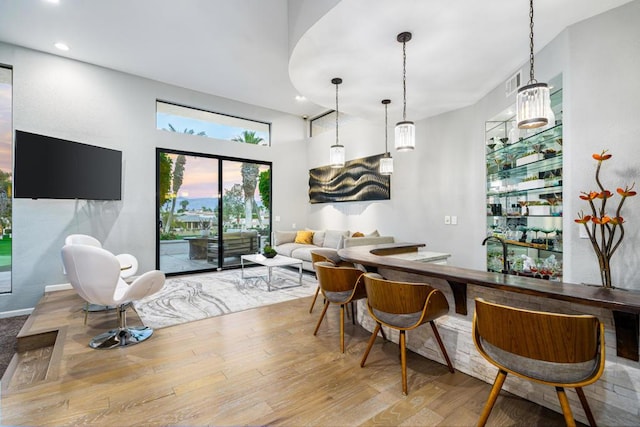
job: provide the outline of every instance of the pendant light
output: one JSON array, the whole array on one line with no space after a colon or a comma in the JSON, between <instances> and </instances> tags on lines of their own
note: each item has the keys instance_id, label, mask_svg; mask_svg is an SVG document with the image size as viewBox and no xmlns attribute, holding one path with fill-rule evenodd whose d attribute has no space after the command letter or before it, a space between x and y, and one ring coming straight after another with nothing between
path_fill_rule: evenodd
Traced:
<instances>
[{"instance_id":1,"label":"pendant light","mask_svg":"<svg viewBox=\"0 0 640 427\"><path fill-rule=\"evenodd\" d=\"M529 82L518 90L516 103L517 113L517 127L523 129L532 129L544 126L549 123L550 95L549 86L545 83L539 83L534 77L534 36L533 29L534 27L533 0L530 0L530 78Z\"/></svg>"},{"instance_id":2,"label":"pendant light","mask_svg":"<svg viewBox=\"0 0 640 427\"><path fill-rule=\"evenodd\" d=\"M397 151L404 151L413 150L415 146L415 124L411 121L406 121L406 43L411 40L412 36L411 32L403 32L397 35L397 41L403 43L403 120L397 123L395 129L395 147Z\"/></svg>"},{"instance_id":3,"label":"pendant light","mask_svg":"<svg viewBox=\"0 0 640 427\"><path fill-rule=\"evenodd\" d=\"M391 102L388 98L381 101L385 108L385 151L384 156L380 159L379 170L380 175L391 175L393 172L393 159L390 154L388 150L388 106Z\"/></svg>"},{"instance_id":4,"label":"pendant light","mask_svg":"<svg viewBox=\"0 0 640 427\"><path fill-rule=\"evenodd\" d=\"M338 97L338 87L342 82L342 78L333 78L330 82L336 86L336 104L335 113L336 121L335 125L336 135L336 139L335 144L330 147L330 168L340 168L344 167L345 163L345 147L339 143L338 116L339 118Z\"/></svg>"}]
</instances>

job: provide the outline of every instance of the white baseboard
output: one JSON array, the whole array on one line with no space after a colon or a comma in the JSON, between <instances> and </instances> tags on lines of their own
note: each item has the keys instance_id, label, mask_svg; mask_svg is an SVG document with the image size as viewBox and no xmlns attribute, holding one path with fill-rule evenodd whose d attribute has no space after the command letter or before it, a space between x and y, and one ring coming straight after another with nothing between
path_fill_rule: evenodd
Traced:
<instances>
[{"instance_id":1,"label":"white baseboard","mask_svg":"<svg viewBox=\"0 0 640 427\"><path fill-rule=\"evenodd\" d=\"M64 284L49 285L45 286L45 293L50 292L58 291L67 290L73 289L72 285L68 283Z\"/></svg>"},{"instance_id":2,"label":"white baseboard","mask_svg":"<svg viewBox=\"0 0 640 427\"><path fill-rule=\"evenodd\" d=\"M25 308L27 309L14 310L10 311L0 312L0 318L4 318L13 317L24 315L29 315L33 312L34 308ZM68 283L64 284L49 285L45 286L45 293L73 289L72 285Z\"/></svg>"},{"instance_id":3,"label":"white baseboard","mask_svg":"<svg viewBox=\"0 0 640 427\"><path fill-rule=\"evenodd\" d=\"M29 315L33 312L34 308L25 308L27 309L14 310L10 311L0 312L0 318L7 318L25 315Z\"/></svg>"}]
</instances>

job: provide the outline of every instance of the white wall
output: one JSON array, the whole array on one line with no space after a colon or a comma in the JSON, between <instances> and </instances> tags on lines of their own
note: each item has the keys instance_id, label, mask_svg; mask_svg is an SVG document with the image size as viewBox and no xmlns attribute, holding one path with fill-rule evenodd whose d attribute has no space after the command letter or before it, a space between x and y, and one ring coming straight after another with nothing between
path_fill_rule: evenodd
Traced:
<instances>
[{"instance_id":1,"label":"white wall","mask_svg":"<svg viewBox=\"0 0 640 427\"><path fill-rule=\"evenodd\" d=\"M640 36L640 0L569 27L536 54L536 79L546 81L563 74L564 122L564 252L564 281L599 283L597 261L588 240L579 239L577 225L573 220L583 206L578 198L580 191L595 189L593 174L595 164L590 155L608 148L614 155L601 175L611 191L640 180L640 122L638 118L640 110ZM505 97L504 86L500 85L476 103L468 107L416 122L416 148L413 152L393 153L396 169L391 179L391 200L380 202L357 202L309 206L309 228L341 228L366 232L377 229L383 234L393 235L399 240L425 243L430 250L452 253L450 264L462 267L485 269L485 248L480 244L485 235L485 199L484 122L515 103L515 95ZM640 281L635 278L635 268L640 262L640 252L636 250L640 241L640 197L628 199L623 210L626 225L624 242L613 260L614 281L617 286L640 290ZM340 126L340 140L346 146L347 160L384 152L384 118L381 107L381 117L369 120L353 119ZM309 168L327 164L329 148L336 136L328 132L310 140ZM458 225L444 225L444 215L458 216ZM529 76L528 54L523 51L523 76ZM390 141L392 146L393 130L390 124Z\"/></svg>"},{"instance_id":2,"label":"white wall","mask_svg":"<svg viewBox=\"0 0 640 427\"><path fill-rule=\"evenodd\" d=\"M13 66L13 98L14 128L123 151L123 200L115 202L91 201L13 199L13 293L0 295L0 312L32 308L41 297L46 285L67 282L62 272L59 252L66 235L73 233L93 234L112 252L131 252L139 258L141 271L155 268L155 241L156 223L155 200L155 147L161 147L273 162L273 216L278 215L286 222L305 222L306 182L299 178L306 176L306 145L304 141L304 121L298 117L221 98L194 92L79 62L6 44L0 44L0 63ZM272 147L253 146L155 130L155 99L160 99L213 111L255 119L272 123Z\"/></svg>"},{"instance_id":3,"label":"white wall","mask_svg":"<svg viewBox=\"0 0 640 427\"><path fill-rule=\"evenodd\" d=\"M564 211L571 223L565 227L565 242L568 241L570 250L566 257L566 263L572 266L571 275L572 282L600 283L596 257L588 240L578 238L578 225L572 221L580 210L587 212L588 206L578 198L580 191L597 190L594 178L596 163L590 156L607 148L614 157L604 163L600 178L607 189L615 193L616 189L635 182L640 186L640 49L640 1L634 1L626 5L573 26L569 32L569 55L570 65L565 102L565 115L568 126L565 149L566 175ZM625 220L625 236L621 246L612 258L612 279L615 286L640 290L640 280L636 272L640 257L640 196L626 200L622 213ZM608 209L611 216L615 213Z\"/></svg>"}]
</instances>

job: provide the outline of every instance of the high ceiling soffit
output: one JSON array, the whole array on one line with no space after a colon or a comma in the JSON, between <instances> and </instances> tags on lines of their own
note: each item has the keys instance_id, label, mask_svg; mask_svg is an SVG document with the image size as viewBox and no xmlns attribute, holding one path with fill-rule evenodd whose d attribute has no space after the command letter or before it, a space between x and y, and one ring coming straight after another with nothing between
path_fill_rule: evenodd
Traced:
<instances>
[{"instance_id":1,"label":"high ceiling soffit","mask_svg":"<svg viewBox=\"0 0 640 427\"><path fill-rule=\"evenodd\" d=\"M529 1L493 0L489 2L473 0L435 1L413 0L342 0L305 32L292 51L289 63L289 73L294 86L311 101L329 108L335 105L335 91L330 82L332 77L344 78L340 90L340 111L363 117L380 117L383 110L379 101L390 97L389 117L400 121L402 112L402 45L395 37L403 31L410 31L414 37L407 44L407 120L418 120L473 104L505 81L529 60ZM570 25L628 2L628 0L534 0L535 48L537 52ZM528 71L523 77L525 84L529 78Z\"/></svg>"},{"instance_id":2,"label":"high ceiling soffit","mask_svg":"<svg viewBox=\"0 0 640 427\"><path fill-rule=\"evenodd\" d=\"M391 98L390 121L399 119L402 101L402 45L395 40L398 32L411 31L414 37L407 45L407 83L408 119L415 120L472 104L500 84L528 59L528 1L494 0L487 2L475 0L190 0L111 0L107 1L61 0L56 5L44 0L0 0L0 41L74 59L170 84L296 115L314 116L335 106L335 91L329 80L341 76L344 81L340 89L340 107L344 112L363 117L379 117L381 113L380 99ZM569 25L625 3L630 0L535 0L536 49L545 45ZM57 41L65 41L72 48L62 53L52 46ZM312 8L318 18L303 14ZM296 95L305 95L306 101L296 101Z\"/></svg>"}]
</instances>

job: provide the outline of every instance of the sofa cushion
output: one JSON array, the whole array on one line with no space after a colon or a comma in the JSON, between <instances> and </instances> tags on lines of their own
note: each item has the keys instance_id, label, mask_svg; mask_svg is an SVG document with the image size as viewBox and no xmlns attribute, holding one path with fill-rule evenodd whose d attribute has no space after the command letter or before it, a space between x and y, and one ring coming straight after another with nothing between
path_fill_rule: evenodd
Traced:
<instances>
[{"instance_id":1,"label":"sofa cushion","mask_svg":"<svg viewBox=\"0 0 640 427\"><path fill-rule=\"evenodd\" d=\"M332 230L327 230L325 233L325 237L323 247L338 249L341 249L344 237L350 236L348 231Z\"/></svg>"},{"instance_id":2,"label":"sofa cushion","mask_svg":"<svg viewBox=\"0 0 640 427\"><path fill-rule=\"evenodd\" d=\"M323 247L324 242L325 238L325 231L314 231L313 238L313 245L320 247Z\"/></svg>"},{"instance_id":3,"label":"sofa cushion","mask_svg":"<svg viewBox=\"0 0 640 427\"><path fill-rule=\"evenodd\" d=\"M286 243L293 243L295 240L297 232L295 231L275 231L274 234L274 240L273 245L275 246L279 246Z\"/></svg>"},{"instance_id":4,"label":"sofa cushion","mask_svg":"<svg viewBox=\"0 0 640 427\"><path fill-rule=\"evenodd\" d=\"M310 245L294 244L297 246L291 250L291 257L305 261L312 261L311 255L311 251L318 248L314 245Z\"/></svg>"},{"instance_id":5,"label":"sofa cushion","mask_svg":"<svg viewBox=\"0 0 640 427\"><path fill-rule=\"evenodd\" d=\"M275 248L278 254L302 260L311 262L311 256L310 251L317 248L313 245L308 245L296 243L287 243L280 245Z\"/></svg>"},{"instance_id":6,"label":"sofa cushion","mask_svg":"<svg viewBox=\"0 0 640 427\"><path fill-rule=\"evenodd\" d=\"M297 248L300 245L292 242L288 242L290 243L284 243L277 246L275 248L278 254L290 257L293 250Z\"/></svg>"},{"instance_id":7,"label":"sofa cushion","mask_svg":"<svg viewBox=\"0 0 640 427\"><path fill-rule=\"evenodd\" d=\"M313 231L312 231L301 230L296 233L296 237L295 238L294 243L306 244L311 245L313 244Z\"/></svg>"},{"instance_id":8,"label":"sofa cushion","mask_svg":"<svg viewBox=\"0 0 640 427\"><path fill-rule=\"evenodd\" d=\"M374 231L366 235L366 237L378 237L380 236L380 232L379 234L378 230L374 230Z\"/></svg>"}]
</instances>

